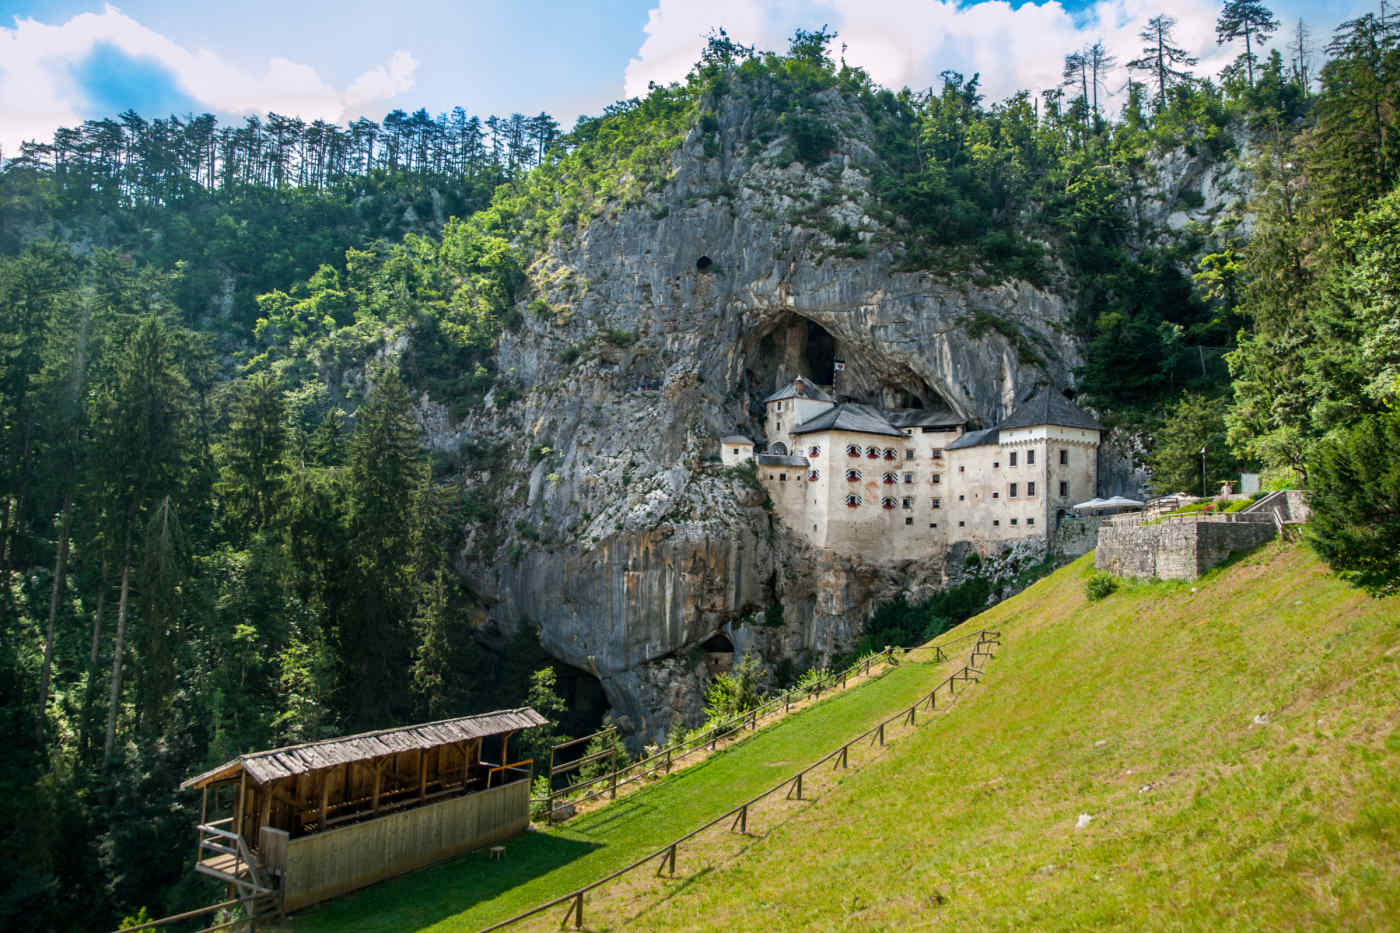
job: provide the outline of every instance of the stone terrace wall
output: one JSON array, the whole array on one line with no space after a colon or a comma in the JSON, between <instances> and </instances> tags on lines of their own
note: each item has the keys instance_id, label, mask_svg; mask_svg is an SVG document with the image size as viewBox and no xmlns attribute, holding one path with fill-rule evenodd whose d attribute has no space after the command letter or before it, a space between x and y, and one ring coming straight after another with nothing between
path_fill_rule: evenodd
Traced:
<instances>
[{"instance_id":1,"label":"stone terrace wall","mask_svg":"<svg viewBox=\"0 0 1400 933\"><path fill-rule=\"evenodd\" d=\"M1085 554L1096 546L1098 530L1106 521L1105 517L1096 516L1068 517L1062 518L1053 535L1051 549L1066 558L1073 558Z\"/></svg>"},{"instance_id":2,"label":"stone terrace wall","mask_svg":"<svg viewBox=\"0 0 1400 933\"><path fill-rule=\"evenodd\" d=\"M1191 581L1229 557L1231 553L1252 548L1273 538L1277 531L1272 521L1203 521L1167 522L1155 525L1127 524L1103 524L1099 530L1095 562L1096 568L1120 576Z\"/></svg>"}]
</instances>

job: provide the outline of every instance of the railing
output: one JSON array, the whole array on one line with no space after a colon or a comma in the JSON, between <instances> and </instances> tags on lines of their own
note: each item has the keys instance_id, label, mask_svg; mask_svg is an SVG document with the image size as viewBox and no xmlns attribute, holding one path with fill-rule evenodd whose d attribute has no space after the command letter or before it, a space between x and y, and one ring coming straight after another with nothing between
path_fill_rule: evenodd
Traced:
<instances>
[{"instance_id":1,"label":"railing","mask_svg":"<svg viewBox=\"0 0 1400 933\"><path fill-rule=\"evenodd\" d=\"M564 904L569 905L560 925L565 925L572 921L575 928L582 928L585 895L651 862L658 861L657 876L667 871L674 875L678 847L711 828L730 820L730 831L747 832L750 808L776 793L786 790L785 799L803 799L803 778L830 761L833 768L848 768L850 748L868 739L873 744L886 745L886 726L901 722L912 727L917 725L917 711L927 704L930 710L936 709L937 693L946 687L951 699L956 694L954 686L956 682L981 681L976 675L984 672L974 664L979 657L994 658L993 652L982 650L988 645L1000 645L1000 632L982 630L966 665L934 686L925 697L846 742L814 763L684 835L598 880L483 929L479 933L499 930Z\"/></svg>"},{"instance_id":2,"label":"railing","mask_svg":"<svg viewBox=\"0 0 1400 933\"><path fill-rule=\"evenodd\" d=\"M586 803L607 794L612 799L616 797L618 789L655 775L659 771L668 775L675 764L703 749L714 751L719 742L744 730L756 730L758 721L782 707L784 716L790 713L793 704L808 699L819 699L823 691L839 684L843 690L851 676L869 676L874 663L893 664L893 647L887 647L882 653L865 657L839 672L832 672L806 686L786 691L749 710L714 725L699 736L679 745L669 746L651 755L600 776L556 790L552 787L555 775L569 772L585 764L605 758L613 760L611 751L599 753L554 768L551 757L551 791L547 796L532 798L531 804L545 804L551 820L555 819L555 802L566 799L571 803ZM596 733L555 746L554 750L605 736L616 730L609 728ZM579 797L572 796L580 791L604 784L608 785ZM945 659L937 646L931 646L939 653L935 660Z\"/></svg>"},{"instance_id":3,"label":"railing","mask_svg":"<svg viewBox=\"0 0 1400 933\"><path fill-rule=\"evenodd\" d=\"M492 778L498 774L502 774L503 779L500 784L508 783L512 780L508 775L513 772L518 774L517 780L522 777L527 780L531 780L533 773L533 759L527 759L508 764L495 765L485 762L480 763L487 767L486 789L490 789L492 785Z\"/></svg>"}]
</instances>

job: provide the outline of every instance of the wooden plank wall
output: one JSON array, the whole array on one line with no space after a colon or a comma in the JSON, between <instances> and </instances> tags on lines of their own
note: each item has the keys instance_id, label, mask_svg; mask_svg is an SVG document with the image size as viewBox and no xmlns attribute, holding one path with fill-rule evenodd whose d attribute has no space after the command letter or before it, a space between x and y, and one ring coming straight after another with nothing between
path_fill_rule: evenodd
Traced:
<instances>
[{"instance_id":1,"label":"wooden plank wall","mask_svg":"<svg viewBox=\"0 0 1400 933\"><path fill-rule=\"evenodd\" d=\"M530 781L519 780L503 786L376 818L362 823L294 839L287 844L283 877L283 910L290 911L521 833L528 823Z\"/></svg>"}]
</instances>

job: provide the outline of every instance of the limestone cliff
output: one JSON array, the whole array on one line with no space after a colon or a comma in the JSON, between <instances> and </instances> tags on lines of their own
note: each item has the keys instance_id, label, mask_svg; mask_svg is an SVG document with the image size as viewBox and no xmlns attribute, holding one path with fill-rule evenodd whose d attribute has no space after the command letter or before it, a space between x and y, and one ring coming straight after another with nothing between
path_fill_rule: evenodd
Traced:
<instances>
[{"instance_id":1,"label":"limestone cliff","mask_svg":"<svg viewBox=\"0 0 1400 933\"><path fill-rule=\"evenodd\" d=\"M667 183L643 206L603 216L553 243L528 272L535 294L523 328L500 341L498 367L518 382L520 397L451 426L425 404L424 418L439 417L434 443L489 438L508 444L507 463L473 477L499 511L496 534L476 533L461 557L461 570L500 625L529 619L552 656L597 675L613 707L638 738L655 739L680 722L695 724L710 661L696 645L723 629L738 649L803 666L852 644L872 606L901 592L944 584L944 565L890 566L834 558L806 549L764 509L762 492L717 461L718 436L738 432L761 436L761 399L795 374L829 383L833 358L846 362L836 385L841 393L889 405L945 403L974 421L991 425L1039 382L1068 387L1080 358L1064 297L1022 282L979 279L975 269L958 280L903 268L899 232L880 220L871 188L878 157L861 143L863 115L833 94L826 103L843 134L821 164L783 163L781 138L764 148L753 143L754 104L739 95L720 100L717 132L694 128L672 159ZM760 609L782 605L782 625L763 625Z\"/></svg>"}]
</instances>

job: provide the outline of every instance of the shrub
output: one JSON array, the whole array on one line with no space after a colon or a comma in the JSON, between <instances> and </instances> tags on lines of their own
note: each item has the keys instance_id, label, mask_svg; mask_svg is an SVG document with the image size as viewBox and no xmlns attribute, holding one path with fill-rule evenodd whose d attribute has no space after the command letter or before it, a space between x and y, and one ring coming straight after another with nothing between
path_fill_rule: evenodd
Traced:
<instances>
[{"instance_id":1,"label":"shrub","mask_svg":"<svg viewBox=\"0 0 1400 933\"><path fill-rule=\"evenodd\" d=\"M579 359L581 354L581 349L576 345L572 345L562 350L559 356L559 361L565 365L571 365Z\"/></svg>"},{"instance_id":2,"label":"shrub","mask_svg":"<svg viewBox=\"0 0 1400 933\"><path fill-rule=\"evenodd\" d=\"M1103 572L1096 572L1086 580L1086 592L1090 601L1098 601L1110 595L1117 589L1118 581L1110 574Z\"/></svg>"}]
</instances>

